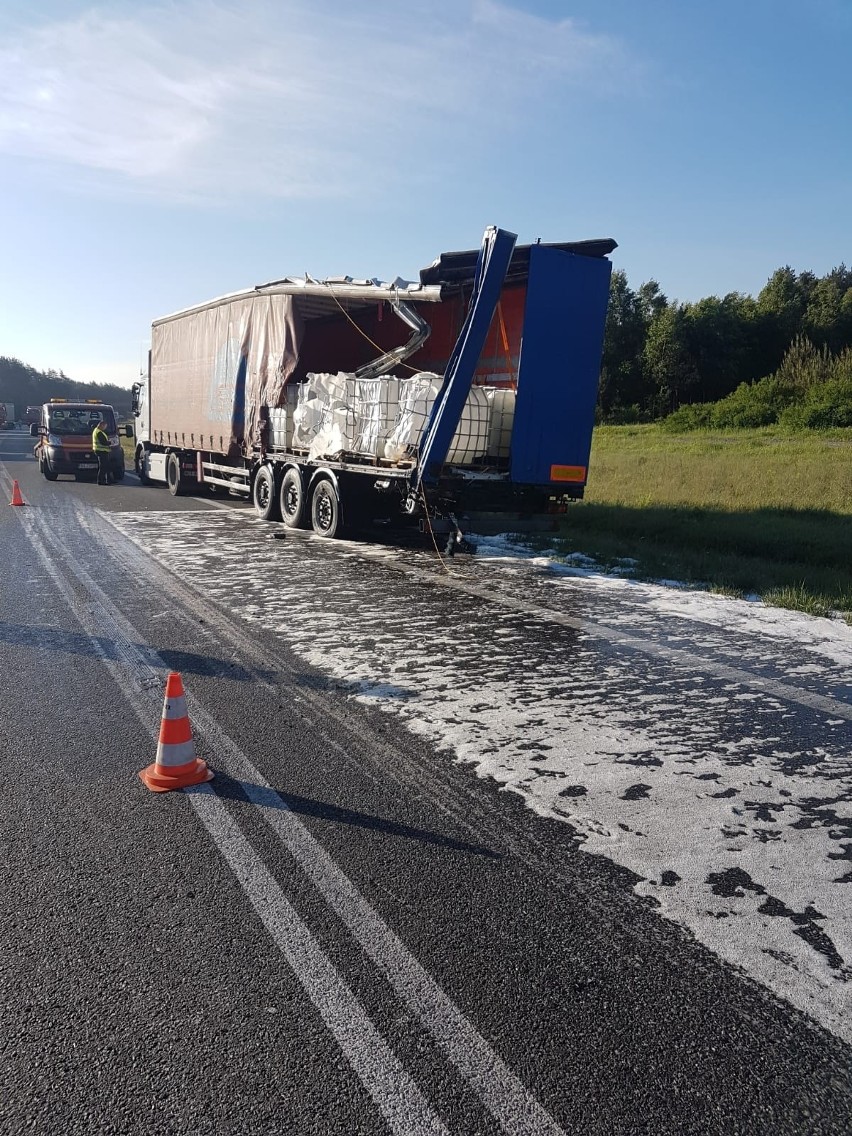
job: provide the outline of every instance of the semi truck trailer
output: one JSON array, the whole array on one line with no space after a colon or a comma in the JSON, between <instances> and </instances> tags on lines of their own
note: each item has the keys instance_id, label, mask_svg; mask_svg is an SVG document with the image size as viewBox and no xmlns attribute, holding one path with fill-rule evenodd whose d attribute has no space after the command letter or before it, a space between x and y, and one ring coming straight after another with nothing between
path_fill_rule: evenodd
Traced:
<instances>
[{"instance_id":1,"label":"semi truck trailer","mask_svg":"<svg viewBox=\"0 0 852 1136\"><path fill-rule=\"evenodd\" d=\"M581 498L586 484L609 290L611 239L518 246L515 234L490 226L478 250L443 253L414 280L287 277L174 313L153 322L147 374L134 385L135 470L142 483L165 483L171 493L226 492L250 497L258 516L332 537L367 523L416 524L435 533L491 532L559 516L570 500Z\"/></svg>"}]
</instances>

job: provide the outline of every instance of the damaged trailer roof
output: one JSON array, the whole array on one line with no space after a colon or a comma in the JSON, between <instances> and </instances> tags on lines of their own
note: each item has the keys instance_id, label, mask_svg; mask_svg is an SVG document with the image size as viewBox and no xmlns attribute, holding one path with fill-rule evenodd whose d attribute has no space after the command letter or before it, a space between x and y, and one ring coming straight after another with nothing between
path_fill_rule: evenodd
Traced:
<instances>
[{"instance_id":1,"label":"damaged trailer roof","mask_svg":"<svg viewBox=\"0 0 852 1136\"><path fill-rule=\"evenodd\" d=\"M346 276L317 281L307 276L302 278L287 278L221 296L212 300L170 314L153 321L154 326L191 314L254 296L271 295L291 295L299 298L299 312L303 318L310 319L330 315L339 311L341 306L347 309L355 309L384 301L413 301L438 303L447 298L447 290L439 286L407 281L398 278L392 282L383 282L376 280L355 280Z\"/></svg>"},{"instance_id":2,"label":"damaged trailer roof","mask_svg":"<svg viewBox=\"0 0 852 1136\"><path fill-rule=\"evenodd\" d=\"M420 271L420 282L424 285L444 284L462 284L473 280L480 250L463 251L442 253L427 267ZM537 244L541 247L589 257L602 258L607 256L619 246L613 238L600 238L576 242ZM516 281L524 279L528 276L531 245L516 245L511 258L505 280Z\"/></svg>"},{"instance_id":3,"label":"damaged trailer roof","mask_svg":"<svg viewBox=\"0 0 852 1136\"><path fill-rule=\"evenodd\" d=\"M209 309L254 295L291 295L299 298L299 312L304 319L320 318L338 312L341 306L352 310L382 301L401 301L439 303L458 292L461 287L473 281L480 249L441 253L429 266L421 270L419 281L409 281L398 277L390 282L341 276L318 280L306 275L302 277L286 277L222 296L175 312L153 321L155 325L195 312ZM551 243L544 247L595 258L605 257L617 247L617 242L609 237L577 242ZM506 277L507 282L519 282L528 276L531 244L515 247Z\"/></svg>"}]
</instances>

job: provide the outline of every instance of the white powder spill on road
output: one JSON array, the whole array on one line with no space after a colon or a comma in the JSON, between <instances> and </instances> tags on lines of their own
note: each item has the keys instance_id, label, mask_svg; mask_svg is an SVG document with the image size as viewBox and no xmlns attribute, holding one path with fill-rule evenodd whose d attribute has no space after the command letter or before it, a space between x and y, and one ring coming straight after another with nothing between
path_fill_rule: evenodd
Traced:
<instances>
[{"instance_id":1,"label":"white powder spill on road","mask_svg":"<svg viewBox=\"0 0 852 1136\"><path fill-rule=\"evenodd\" d=\"M436 567L428 554L372 545L333 543L310 538L268 540L269 528L225 513L112 514L109 519L164 565L242 618L276 633L313 667L349 687L353 697L398 715L412 731L524 799L538 814L568 822L588 852L605 856L642 877L636 888L703 943L847 1040L852 1041L852 726L846 716L831 717L725 677L724 667L736 666L849 702L852 628L754 604L609 578L554 572L546 557L518 557L507 541L484 546L489 556L452 563L449 570L493 589L494 603L404 577L394 566ZM677 647L677 659L654 657L547 620L547 608ZM540 605L540 616L512 609L512 595Z\"/></svg>"},{"instance_id":2,"label":"white powder spill on road","mask_svg":"<svg viewBox=\"0 0 852 1136\"><path fill-rule=\"evenodd\" d=\"M673 581L666 581L667 587L624 579L619 575L603 574L588 557L578 554L568 557L566 562L552 559L557 553L534 554L506 537L477 538L478 555L485 558L546 568L551 574L582 578L586 587L617 595L620 602L649 605L654 617L670 615L709 625L715 630L728 629L739 634L756 634L799 644L809 652L852 670L852 629L842 619L817 619L802 613L765 605L759 601L739 600L690 588Z\"/></svg>"}]
</instances>

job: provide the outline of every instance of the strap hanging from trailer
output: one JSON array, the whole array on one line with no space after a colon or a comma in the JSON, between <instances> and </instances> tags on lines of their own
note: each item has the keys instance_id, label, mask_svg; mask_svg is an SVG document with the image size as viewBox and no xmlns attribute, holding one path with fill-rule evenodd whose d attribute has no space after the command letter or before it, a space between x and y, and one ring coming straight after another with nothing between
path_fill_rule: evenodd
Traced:
<instances>
[{"instance_id":1,"label":"strap hanging from trailer","mask_svg":"<svg viewBox=\"0 0 852 1136\"><path fill-rule=\"evenodd\" d=\"M436 400L420 446L418 463L410 478L415 487L437 481L460 419L500 296L517 238L516 234L490 226L485 232L478 259L470 303L464 323L447 365L443 384Z\"/></svg>"},{"instance_id":2,"label":"strap hanging from trailer","mask_svg":"<svg viewBox=\"0 0 852 1136\"><path fill-rule=\"evenodd\" d=\"M497 308L497 314L499 322L499 328L505 357L507 366L507 373L511 381L511 386L512 390L517 391L517 374L513 364L509 340L502 308L502 304L498 301Z\"/></svg>"}]
</instances>

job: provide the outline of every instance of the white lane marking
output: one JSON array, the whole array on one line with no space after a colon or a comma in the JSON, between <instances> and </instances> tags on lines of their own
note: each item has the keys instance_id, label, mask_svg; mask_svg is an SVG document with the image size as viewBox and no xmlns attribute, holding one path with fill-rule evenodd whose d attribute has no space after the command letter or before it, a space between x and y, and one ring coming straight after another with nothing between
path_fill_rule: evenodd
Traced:
<instances>
[{"instance_id":1,"label":"white lane marking","mask_svg":"<svg viewBox=\"0 0 852 1136\"><path fill-rule=\"evenodd\" d=\"M13 488L13 479L6 466L1 460L0 462L0 482L2 483L4 494L7 492L11 495Z\"/></svg>"},{"instance_id":2,"label":"white lane marking","mask_svg":"<svg viewBox=\"0 0 852 1136\"><path fill-rule=\"evenodd\" d=\"M433 592L388 589L347 548L261 540L239 523L176 517L155 520L110 515L114 528L130 538L126 563L141 575L152 556L166 574L178 579L252 628L263 626L319 672L340 680L353 695L398 716L411 731L521 795L536 812L569 822L589 852L604 856L643 877L635 891L660 903L660 914L687 926L706 946L848 1041L852 1037L849 1011L852 922L842 880L843 825L848 822L849 804L836 803L850 776L846 717L837 716L812 745L794 709L764 693L746 692L735 681L705 690L700 658L671 666L669 675L633 676L636 656L616 648L602 660L592 638L552 637L551 652L524 649L526 620L484 603L449 625Z\"/></svg>"},{"instance_id":3,"label":"white lane marking","mask_svg":"<svg viewBox=\"0 0 852 1136\"><path fill-rule=\"evenodd\" d=\"M256 854L209 784L203 784L186 791L196 812L271 936L279 948L361 1081L393 1130L406 1136L434 1136L448 1132L367 1016L350 989L343 981Z\"/></svg>"},{"instance_id":4,"label":"white lane marking","mask_svg":"<svg viewBox=\"0 0 852 1136\"><path fill-rule=\"evenodd\" d=\"M559 1133L561 1129L531 1095L457 1007L375 911L322 847L318 844L271 786L241 753L229 748L226 765L233 777L238 769L243 790L323 897L376 965L383 971L399 997L407 1003L504 1130L510 1133Z\"/></svg>"},{"instance_id":5,"label":"white lane marking","mask_svg":"<svg viewBox=\"0 0 852 1136\"><path fill-rule=\"evenodd\" d=\"M190 802L315 1008L393 1132L403 1136L448 1136L447 1129L380 1034L349 987L343 981L210 786L199 786L190 796ZM161 686L162 674L122 631L115 642L121 661L111 660L102 643L104 632L114 621L115 610L82 568L67 557L66 562L91 597L84 607L51 561L44 538L52 536L39 519L40 535L31 524L28 533L35 551L91 643L92 648L119 685L142 726L155 742L159 734L155 716L159 690L154 693L143 685L145 677ZM126 683L128 665L141 685L136 689Z\"/></svg>"},{"instance_id":6,"label":"white lane marking","mask_svg":"<svg viewBox=\"0 0 852 1136\"><path fill-rule=\"evenodd\" d=\"M369 956L382 969L400 998L405 1001L476 1093L485 1107L510 1136L559 1136L564 1131L519 1080L383 920L237 746L193 696L186 693L195 729L217 754L217 762L242 783L247 795L320 893ZM133 644L139 634L70 554L65 562L104 614L101 619L91 620L93 630L103 634L104 622L114 627L120 638L117 645L133 670L147 672L160 680L161 674ZM50 564L49 570L71 605L73 595ZM79 519L84 528L91 532L87 514L80 512ZM147 702L143 713L137 712L144 724L150 712ZM105 664L119 672L121 667L105 658ZM78 613L77 617L89 634L87 625ZM157 729L148 728L153 738ZM48 564L46 551L41 557Z\"/></svg>"}]
</instances>

